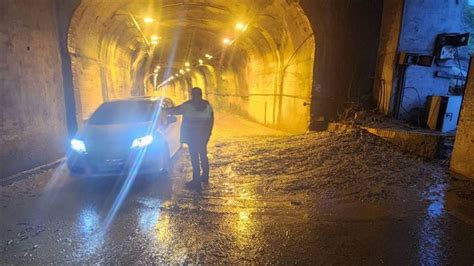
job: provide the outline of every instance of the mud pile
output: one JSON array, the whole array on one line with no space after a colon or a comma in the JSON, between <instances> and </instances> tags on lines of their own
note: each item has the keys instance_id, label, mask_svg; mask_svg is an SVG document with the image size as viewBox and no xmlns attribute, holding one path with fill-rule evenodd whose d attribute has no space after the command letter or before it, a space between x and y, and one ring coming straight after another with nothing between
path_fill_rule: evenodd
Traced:
<instances>
[{"instance_id":1,"label":"mud pile","mask_svg":"<svg viewBox=\"0 0 474 266\"><path fill-rule=\"evenodd\" d=\"M394 146L378 138L357 129L349 132L339 133L332 133L324 132L293 136L275 137L252 137L227 140L223 143L217 143L211 150L213 157L211 161L214 168L226 167L226 171L242 178L251 176L261 182L261 192L266 193L298 193L315 194L326 197L349 197L361 200L404 199L410 191L422 191L427 187L434 184L446 182L446 169L434 161L430 161L414 155L405 153Z\"/></svg>"}]
</instances>

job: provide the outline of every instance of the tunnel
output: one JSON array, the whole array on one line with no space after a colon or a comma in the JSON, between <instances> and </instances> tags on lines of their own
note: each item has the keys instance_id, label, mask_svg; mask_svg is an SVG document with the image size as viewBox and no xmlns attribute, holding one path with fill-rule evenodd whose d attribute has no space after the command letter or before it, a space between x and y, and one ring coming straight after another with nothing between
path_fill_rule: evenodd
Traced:
<instances>
[{"instance_id":1,"label":"tunnel","mask_svg":"<svg viewBox=\"0 0 474 266\"><path fill-rule=\"evenodd\" d=\"M298 1L240 1L236 3L225 1L128 1L100 2L87 0L81 2L73 14L68 34L68 49L71 59L77 122L85 121L102 102L132 96L146 95L153 96L165 95L181 102L187 99L191 88L197 86L202 88L206 97L217 110L231 112L267 126L297 133L305 132L309 127L311 97L316 39L309 21Z\"/></svg>"},{"instance_id":2,"label":"tunnel","mask_svg":"<svg viewBox=\"0 0 474 266\"><path fill-rule=\"evenodd\" d=\"M383 264L406 265L471 265L474 260L474 93L474 0L52 0L1 0L0 11L0 265L88 264L233 264L374 265Z\"/></svg>"}]
</instances>

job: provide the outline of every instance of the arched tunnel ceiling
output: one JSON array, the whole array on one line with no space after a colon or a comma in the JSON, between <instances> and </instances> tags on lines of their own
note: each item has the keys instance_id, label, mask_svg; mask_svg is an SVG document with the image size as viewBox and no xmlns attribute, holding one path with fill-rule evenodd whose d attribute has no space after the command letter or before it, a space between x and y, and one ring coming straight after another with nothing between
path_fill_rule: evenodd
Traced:
<instances>
[{"instance_id":1,"label":"arched tunnel ceiling","mask_svg":"<svg viewBox=\"0 0 474 266\"><path fill-rule=\"evenodd\" d=\"M234 39L240 33L235 28L236 23L240 22L249 25L245 38L240 38L241 43L240 48L249 52L256 52L262 54L268 54L269 42L274 42L270 45L279 46L284 34L285 11L291 11L285 8L288 4L297 1L282 1L279 7L273 0L241 0L237 1L215 0L161 0L156 1L146 0L123 0L109 1L83 0L79 8L80 15L86 17L90 20L100 21L103 26L102 37L122 44L130 49L132 54L144 53L148 50L152 59L149 63L151 67L158 65L171 68L173 73L177 72L185 62L190 61L196 63L198 59L204 59L205 54L219 55L223 49L223 37ZM149 44L152 35L159 36L159 42L156 46ZM144 17L151 17L155 20L149 24L144 22ZM137 22L140 32L134 23L133 19ZM146 46L144 38L147 38L148 44ZM82 17L83 23L88 23ZM160 73L166 73L164 68ZM84 30L91 30L85 26ZM309 27L309 23L303 26ZM311 30L307 29L309 35Z\"/></svg>"},{"instance_id":2,"label":"arched tunnel ceiling","mask_svg":"<svg viewBox=\"0 0 474 266\"><path fill-rule=\"evenodd\" d=\"M207 91L214 95L219 105L233 106L251 117L259 113L255 120L276 126L285 120L282 110L300 109L301 117L297 131L306 130L310 112L302 105L310 99L314 63L315 39L309 21L296 0L114 0L82 0L72 19L69 34L69 50L72 56L73 73L76 93L76 104L82 114L78 119L85 119L101 101L128 96L125 90L132 91L131 95L139 95L148 89L142 87L146 80L151 81L154 68L160 65L157 80L161 84L185 68L185 62L189 62L195 72L180 76L180 82L169 84L182 90L196 82L199 86L213 85ZM91 73L100 73L100 80L89 80L81 77ZM223 43L224 38L228 38L234 42L230 46ZM236 29L237 22L246 26L245 30ZM152 44L152 36L158 36L158 44ZM198 59L205 60L204 67L199 66ZM144 18L153 18L153 22L147 24ZM207 61L206 54L212 55L213 59Z\"/></svg>"}]
</instances>

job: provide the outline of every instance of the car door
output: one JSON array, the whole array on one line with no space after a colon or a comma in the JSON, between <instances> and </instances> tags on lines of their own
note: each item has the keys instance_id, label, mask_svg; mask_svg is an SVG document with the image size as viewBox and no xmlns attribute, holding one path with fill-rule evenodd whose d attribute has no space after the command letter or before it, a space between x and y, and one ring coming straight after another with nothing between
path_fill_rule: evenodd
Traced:
<instances>
[{"instance_id":1,"label":"car door","mask_svg":"<svg viewBox=\"0 0 474 266\"><path fill-rule=\"evenodd\" d=\"M161 113L165 116L165 125L163 125L162 133L168 144L170 153L170 156L172 156L179 150L181 146L180 139L180 133L181 117L176 117L176 121L171 123L167 122L172 120L166 119L167 115L165 111ZM166 108L170 108L175 106L171 99L165 98L162 103L162 107Z\"/></svg>"}]
</instances>

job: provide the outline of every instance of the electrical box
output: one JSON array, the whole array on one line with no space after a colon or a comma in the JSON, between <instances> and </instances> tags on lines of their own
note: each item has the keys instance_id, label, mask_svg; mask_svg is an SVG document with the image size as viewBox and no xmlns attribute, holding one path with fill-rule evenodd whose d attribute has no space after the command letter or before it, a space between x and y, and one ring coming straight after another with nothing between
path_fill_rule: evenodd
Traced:
<instances>
[{"instance_id":1,"label":"electrical box","mask_svg":"<svg viewBox=\"0 0 474 266\"><path fill-rule=\"evenodd\" d=\"M438 35L436 40L435 55L438 59L442 60L455 59L458 47L467 46L469 42L470 38L470 33L458 34L460 33L444 33Z\"/></svg>"},{"instance_id":2,"label":"electrical box","mask_svg":"<svg viewBox=\"0 0 474 266\"><path fill-rule=\"evenodd\" d=\"M428 96L427 107L428 115L427 122L427 126L431 129L443 132L448 132L456 130L462 102L462 96Z\"/></svg>"}]
</instances>

